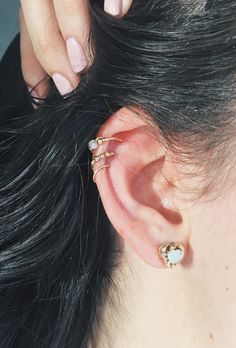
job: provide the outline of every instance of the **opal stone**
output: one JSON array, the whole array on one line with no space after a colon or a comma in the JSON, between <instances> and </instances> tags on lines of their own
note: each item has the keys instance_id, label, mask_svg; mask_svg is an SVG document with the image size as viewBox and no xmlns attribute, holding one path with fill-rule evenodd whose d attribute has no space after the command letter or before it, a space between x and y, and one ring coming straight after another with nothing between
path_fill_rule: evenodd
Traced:
<instances>
[{"instance_id":1,"label":"opal stone","mask_svg":"<svg viewBox=\"0 0 236 348\"><path fill-rule=\"evenodd\" d=\"M168 259L169 260L171 264L176 264L180 262L182 260L183 256L183 251L179 249L174 249L176 250L171 249L173 250L168 251L167 255Z\"/></svg>"},{"instance_id":2,"label":"opal stone","mask_svg":"<svg viewBox=\"0 0 236 348\"><path fill-rule=\"evenodd\" d=\"M92 150L97 148L98 146L98 144L96 140L91 140L88 144L89 149Z\"/></svg>"}]
</instances>

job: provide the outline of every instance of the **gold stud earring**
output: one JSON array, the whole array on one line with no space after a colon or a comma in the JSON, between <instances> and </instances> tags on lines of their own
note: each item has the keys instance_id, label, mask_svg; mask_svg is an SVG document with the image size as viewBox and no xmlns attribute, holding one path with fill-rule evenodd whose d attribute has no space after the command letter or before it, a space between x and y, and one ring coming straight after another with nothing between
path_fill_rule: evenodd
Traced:
<instances>
[{"instance_id":1,"label":"gold stud earring","mask_svg":"<svg viewBox=\"0 0 236 348\"><path fill-rule=\"evenodd\" d=\"M181 262L183 258L185 253L185 249L183 245L181 243L177 242L169 242L171 243L165 242L167 243L163 243L159 248L159 254L161 258L166 265L166 266L171 268L172 266L177 264Z\"/></svg>"}]
</instances>

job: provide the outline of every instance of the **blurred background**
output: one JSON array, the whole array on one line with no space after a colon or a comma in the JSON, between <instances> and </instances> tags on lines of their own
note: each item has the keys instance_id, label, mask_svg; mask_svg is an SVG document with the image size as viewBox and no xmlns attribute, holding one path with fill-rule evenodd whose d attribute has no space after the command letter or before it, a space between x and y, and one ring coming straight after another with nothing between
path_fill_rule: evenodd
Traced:
<instances>
[{"instance_id":1,"label":"blurred background","mask_svg":"<svg viewBox=\"0 0 236 348\"><path fill-rule=\"evenodd\" d=\"M19 0L0 0L0 60L7 47L18 31L18 18Z\"/></svg>"}]
</instances>

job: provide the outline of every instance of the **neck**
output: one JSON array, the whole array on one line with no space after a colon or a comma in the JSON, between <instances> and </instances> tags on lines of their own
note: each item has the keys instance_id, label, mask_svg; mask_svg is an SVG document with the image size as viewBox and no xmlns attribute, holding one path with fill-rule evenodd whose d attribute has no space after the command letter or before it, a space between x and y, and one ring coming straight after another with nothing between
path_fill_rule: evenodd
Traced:
<instances>
[{"instance_id":1,"label":"neck","mask_svg":"<svg viewBox=\"0 0 236 348\"><path fill-rule=\"evenodd\" d=\"M104 307L98 338L98 348L154 348L158 347L173 348L180 348L184 347L195 348L210 347L210 344L214 344L214 348L228 348L235 347L235 339L233 334L234 326L234 315L236 311L236 283L232 266L232 254L221 250L222 234L214 230L214 240L210 230L211 221L206 221L206 225L204 230L208 231L207 236L202 233L193 233L190 242L194 253L192 263L186 266L178 265L171 269L156 269L147 265L124 243L123 259L120 266L115 272L112 278L117 287L110 292L110 296ZM228 234L228 242L233 252L234 233L231 238ZM197 221L203 212L199 212L193 218ZM219 230L224 226L219 226Z\"/></svg>"}]
</instances>

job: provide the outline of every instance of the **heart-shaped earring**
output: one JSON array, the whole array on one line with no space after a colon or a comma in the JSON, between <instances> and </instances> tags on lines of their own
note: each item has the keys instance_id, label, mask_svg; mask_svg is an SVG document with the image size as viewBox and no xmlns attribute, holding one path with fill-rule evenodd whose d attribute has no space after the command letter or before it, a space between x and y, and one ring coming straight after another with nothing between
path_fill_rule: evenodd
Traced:
<instances>
[{"instance_id":1,"label":"heart-shaped earring","mask_svg":"<svg viewBox=\"0 0 236 348\"><path fill-rule=\"evenodd\" d=\"M171 242L169 243L163 243L159 248L159 255L166 265L166 266L171 268L172 266L177 264L181 262L184 256L185 251L184 247L181 243L177 242Z\"/></svg>"}]
</instances>

